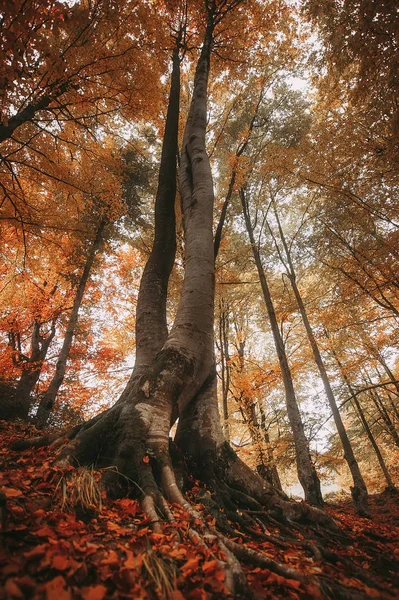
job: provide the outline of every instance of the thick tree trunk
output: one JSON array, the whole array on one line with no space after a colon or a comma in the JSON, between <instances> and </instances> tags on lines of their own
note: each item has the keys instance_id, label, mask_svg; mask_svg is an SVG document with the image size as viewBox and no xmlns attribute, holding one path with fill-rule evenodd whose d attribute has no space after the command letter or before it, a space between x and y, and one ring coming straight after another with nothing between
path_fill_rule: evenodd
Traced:
<instances>
[{"instance_id":1,"label":"thick tree trunk","mask_svg":"<svg viewBox=\"0 0 399 600\"><path fill-rule=\"evenodd\" d=\"M311 459L309 448L297 402L290 370L282 338L280 333L272 299L265 275L259 251L255 241L250 217L244 191L241 187L240 194L243 214L249 238L262 289L265 304L268 314L281 371L285 390L287 412L293 435L295 447L298 477L305 493L305 498L308 503L318 506L323 505L320 483L314 466Z\"/></svg>"},{"instance_id":2,"label":"thick tree trunk","mask_svg":"<svg viewBox=\"0 0 399 600\"><path fill-rule=\"evenodd\" d=\"M303 503L292 503L244 464L225 441L218 409L213 331L214 319L214 257L212 223L213 219L213 188L211 171L205 147L207 86L214 25L239 2L222 3L219 12L215 1L207 0L207 23L204 41L195 76L193 95L186 126L181 157L180 182L185 239L185 274L181 297L174 324L167 338L146 369L130 381L126 391L113 407L82 425L67 431L68 443L59 454L59 464L86 464L94 462L113 466L106 473L108 489L114 493L126 489L133 482L133 490L140 495L143 508L156 531L161 517L174 520L165 499L178 504L198 519L197 514L184 497L175 475L175 452L170 453L170 447L179 448L191 473L199 476L205 485L202 490L204 503L217 509L217 519L227 530L231 529L222 508L231 511L235 519L241 519L239 507L258 509L266 506L279 519L308 519L328 527L336 527L328 515ZM16 448L45 445L54 442L59 443L59 435L51 435L16 444ZM178 425L174 445L169 440L170 424L178 418Z\"/></svg>"},{"instance_id":3,"label":"thick tree trunk","mask_svg":"<svg viewBox=\"0 0 399 600\"><path fill-rule=\"evenodd\" d=\"M36 416L37 423L40 427L44 427L53 409L58 392L64 380L69 355L78 320L78 316L84 293L90 274L94 260L101 245L103 237L103 232L106 222L103 217L96 232L96 236L89 250L86 261L76 292L66 331L60 353L55 368L55 373L46 391L42 394Z\"/></svg>"},{"instance_id":4,"label":"thick tree trunk","mask_svg":"<svg viewBox=\"0 0 399 600\"><path fill-rule=\"evenodd\" d=\"M280 237L284 250L287 263L283 262L286 268L286 274L290 282L301 316L318 370L323 383L324 388L337 430L344 452L344 457L350 470L354 484L351 488L351 492L356 512L360 515L365 516L369 516L368 499L368 492L346 430L340 414L323 360L311 325L309 320L305 306L297 284L296 275L289 247L288 247L276 207L274 200L273 202L274 214L276 219Z\"/></svg>"}]
</instances>

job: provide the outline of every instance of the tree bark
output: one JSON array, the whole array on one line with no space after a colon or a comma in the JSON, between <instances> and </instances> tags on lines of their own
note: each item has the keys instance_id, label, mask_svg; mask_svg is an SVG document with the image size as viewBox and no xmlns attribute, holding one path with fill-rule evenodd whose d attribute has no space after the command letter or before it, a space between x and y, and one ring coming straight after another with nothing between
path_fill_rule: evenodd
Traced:
<instances>
[{"instance_id":1,"label":"tree bark","mask_svg":"<svg viewBox=\"0 0 399 600\"><path fill-rule=\"evenodd\" d=\"M265 275L259 251L256 244L253 231L244 189L241 187L240 194L243 214L249 238L262 289L265 304L268 314L283 380L285 391L287 411L293 435L295 447L298 477L305 493L305 499L310 505L323 506L320 482L311 459L309 448L297 402L291 374L282 338L280 333L272 299Z\"/></svg>"},{"instance_id":2,"label":"tree bark","mask_svg":"<svg viewBox=\"0 0 399 600\"><path fill-rule=\"evenodd\" d=\"M103 232L106 222L104 217L100 223L94 240L88 253L86 261L76 292L71 312L69 317L66 331L60 353L55 368L55 373L46 391L42 394L36 416L37 424L41 427L45 426L53 409L58 392L64 380L67 366L67 362L72 344L78 320L78 316L84 293L90 274L94 260L101 245L103 237Z\"/></svg>"}]
</instances>

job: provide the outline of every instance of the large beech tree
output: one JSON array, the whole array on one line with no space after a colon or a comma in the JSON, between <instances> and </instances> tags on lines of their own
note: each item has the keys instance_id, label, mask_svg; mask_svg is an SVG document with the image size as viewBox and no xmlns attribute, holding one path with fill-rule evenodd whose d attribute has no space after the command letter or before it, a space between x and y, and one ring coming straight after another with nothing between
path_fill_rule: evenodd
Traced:
<instances>
[{"instance_id":1,"label":"large beech tree","mask_svg":"<svg viewBox=\"0 0 399 600\"><path fill-rule=\"evenodd\" d=\"M120 492L131 480L140 491L142 505L155 530L159 529L161 518L174 519L165 500L181 505L192 515L196 514L184 496L180 479L177 475L181 470L183 455L189 472L206 484L201 501L210 509L215 511L217 524L226 531L230 527L221 508L230 511L239 519L238 506L255 508L267 505L274 513L293 519L313 519L324 525L334 527L331 518L318 509L288 501L286 497L243 463L225 440L218 410L214 348L214 305L213 180L205 143L207 116L207 89L215 30L241 4L240 0L221 1L207 0L205 4L205 27L202 47L196 68L191 102L185 127L180 158L179 181L184 226L185 266L184 281L175 320L168 333L166 323L166 290L175 250L174 217L178 117L179 113L179 73L181 50L184 43L184 31L177 35L163 148L161 158L155 212L156 221L154 243L141 283L137 311L137 330L136 366L126 389L113 407L67 432L68 442L59 455L59 464L105 464L115 467L106 471L108 489L113 493ZM241 573L234 559L229 560L230 553L240 553L238 545L224 538L228 567L232 577L231 588L242 583ZM35 447L62 440L56 433L27 442ZM171 426L178 419L175 442L171 444L169 434ZM23 448L26 442L19 442L16 447Z\"/></svg>"}]
</instances>

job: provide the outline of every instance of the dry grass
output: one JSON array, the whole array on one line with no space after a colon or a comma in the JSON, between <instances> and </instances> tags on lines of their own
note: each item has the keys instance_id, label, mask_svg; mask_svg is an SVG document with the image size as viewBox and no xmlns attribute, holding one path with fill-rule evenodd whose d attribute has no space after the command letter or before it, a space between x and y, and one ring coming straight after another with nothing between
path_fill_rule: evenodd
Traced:
<instances>
[{"instance_id":1,"label":"dry grass","mask_svg":"<svg viewBox=\"0 0 399 600\"><path fill-rule=\"evenodd\" d=\"M80 467L62 476L55 491L55 495L60 492L61 498L61 506L62 510L67 511L73 510L77 508L90 509L99 512L102 508L102 496L100 488L96 479L96 472L91 468Z\"/></svg>"},{"instance_id":2,"label":"dry grass","mask_svg":"<svg viewBox=\"0 0 399 600\"><path fill-rule=\"evenodd\" d=\"M146 552L144 552L142 557L144 574L151 580L154 585L156 590L161 598L170 598L176 589L176 575L177 571L175 563L170 559L166 559L162 557L156 552L149 548Z\"/></svg>"}]
</instances>

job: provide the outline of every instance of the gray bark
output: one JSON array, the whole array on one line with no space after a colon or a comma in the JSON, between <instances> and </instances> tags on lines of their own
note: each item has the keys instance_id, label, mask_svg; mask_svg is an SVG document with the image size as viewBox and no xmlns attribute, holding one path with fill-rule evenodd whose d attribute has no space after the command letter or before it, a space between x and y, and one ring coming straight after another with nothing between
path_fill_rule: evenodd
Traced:
<instances>
[{"instance_id":1,"label":"gray bark","mask_svg":"<svg viewBox=\"0 0 399 600\"><path fill-rule=\"evenodd\" d=\"M177 168L179 111L180 107L180 76L179 35L172 56L172 71L169 95L169 99L163 140L155 205L155 227L153 245L142 276L140 283L136 313L136 355L134 368L127 385L118 402L123 402L131 393L140 377L144 374L157 354L162 348L168 335L166 308L169 278L174 264L176 248L176 226L175 211Z\"/></svg>"},{"instance_id":2,"label":"gray bark","mask_svg":"<svg viewBox=\"0 0 399 600\"><path fill-rule=\"evenodd\" d=\"M295 271L290 250L286 241L277 210L273 200L274 215L276 219L280 238L285 252L286 262L282 261L286 269L286 274L291 284L312 351L319 372L338 433L344 452L344 457L350 470L354 484L351 490L353 500L356 511L360 514L369 516L367 488L361 473L350 441L339 411L329 379L312 327L310 323L304 303L298 287Z\"/></svg>"},{"instance_id":3,"label":"gray bark","mask_svg":"<svg viewBox=\"0 0 399 600\"><path fill-rule=\"evenodd\" d=\"M323 503L319 479L311 459L308 443L305 434L303 424L299 410L287 357L285 352L284 343L280 333L272 299L265 275L259 251L255 241L250 217L244 192L242 188L240 192L243 214L250 242L262 289L265 304L268 314L281 371L285 392L287 412L293 435L296 453L296 458L298 477L305 493L307 503L322 507Z\"/></svg>"}]
</instances>

